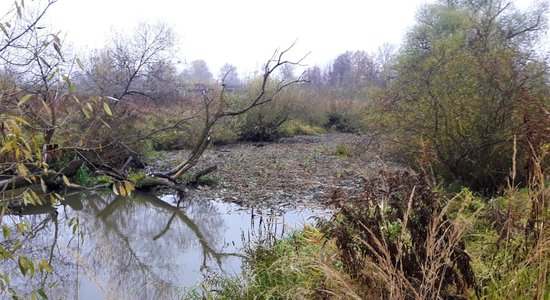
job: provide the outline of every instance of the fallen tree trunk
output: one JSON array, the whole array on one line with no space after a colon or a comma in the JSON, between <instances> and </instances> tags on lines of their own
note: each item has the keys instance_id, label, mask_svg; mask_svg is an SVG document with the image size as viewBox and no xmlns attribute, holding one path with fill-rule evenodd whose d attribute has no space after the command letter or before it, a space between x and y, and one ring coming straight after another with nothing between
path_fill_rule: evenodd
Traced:
<instances>
[{"instance_id":1,"label":"fallen tree trunk","mask_svg":"<svg viewBox=\"0 0 550 300\"><path fill-rule=\"evenodd\" d=\"M185 181L185 185L196 185L198 182L200 177L207 175L217 170L217 166L215 165L209 167L199 171L191 175L189 179Z\"/></svg>"},{"instance_id":2,"label":"fallen tree trunk","mask_svg":"<svg viewBox=\"0 0 550 300\"><path fill-rule=\"evenodd\" d=\"M48 171L40 174L35 174L27 176L16 176L0 181L0 193L5 191L28 186L35 184L40 184L40 178L45 182L53 182L56 177L59 176L59 173L52 171Z\"/></svg>"},{"instance_id":3,"label":"fallen tree trunk","mask_svg":"<svg viewBox=\"0 0 550 300\"><path fill-rule=\"evenodd\" d=\"M173 189L179 191L184 192L186 187L176 184L178 183L167 178L151 176L148 176L141 179L135 183L135 188L141 190L147 191L159 187L165 187Z\"/></svg>"},{"instance_id":4,"label":"fallen tree trunk","mask_svg":"<svg viewBox=\"0 0 550 300\"><path fill-rule=\"evenodd\" d=\"M199 178L203 176L211 173L217 170L217 166L213 165L205 169L198 171L190 176L189 179L182 182L175 181L168 177L156 176L148 176L143 178L139 180L135 183L135 188L141 190L149 190L160 187L164 187L176 190L181 192L185 192L185 188L190 185L193 185L197 183Z\"/></svg>"}]
</instances>

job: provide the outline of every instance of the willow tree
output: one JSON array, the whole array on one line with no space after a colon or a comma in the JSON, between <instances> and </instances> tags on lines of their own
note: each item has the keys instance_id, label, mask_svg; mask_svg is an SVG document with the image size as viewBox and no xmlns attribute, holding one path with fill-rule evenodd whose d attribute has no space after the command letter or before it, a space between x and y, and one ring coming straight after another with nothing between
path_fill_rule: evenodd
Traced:
<instances>
[{"instance_id":1,"label":"willow tree","mask_svg":"<svg viewBox=\"0 0 550 300\"><path fill-rule=\"evenodd\" d=\"M530 11L518 11L510 1L440 1L434 4L424 6L419 12L417 23L408 34L398 57L396 65L396 79L391 83L390 90L381 102L385 115L384 122L391 131L394 139L408 155L404 156L410 161L427 160L435 166L437 173L449 180L458 180L478 189L493 189L503 182L510 169L514 135L526 138L526 120L539 112L548 108L547 62L535 50L546 30L546 6L542 5ZM528 152L530 147L523 147L522 152Z\"/></svg>"}]
</instances>

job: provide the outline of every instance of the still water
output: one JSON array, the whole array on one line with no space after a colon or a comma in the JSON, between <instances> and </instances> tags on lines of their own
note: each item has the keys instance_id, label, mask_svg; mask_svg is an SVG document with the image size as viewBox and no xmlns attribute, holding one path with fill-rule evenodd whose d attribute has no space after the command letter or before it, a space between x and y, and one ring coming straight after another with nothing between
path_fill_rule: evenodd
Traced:
<instances>
[{"instance_id":1,"label":"still water","mask_svg":"<svg viewBox=\"0 0 550 300\"><path fill-rule=\"evenodd\" d=\"M205 276L213 273L235 275L240 273L247 242L270 242L313 220L309 217L323 214L323 212L307 209L282 213L263 210L245 210L236 205L211 201L189 202L176 206L173 195L157 195L149 193L136 193L130 198L121 198L107 192L79 192L66 195L63 203L55 207L28 208L19 216L4 216L4 223L13 224L24 220L29 223L32 229L23 239L24 248L19 253L34 260L45 259L53 268L53 273L45 275L37 273L32 280L22 280L12 276L12 283L22 295L40 287L44 288L50 299L173 299L182 297L188 288L195 285ZM19 273L15 263L4 260L0 265L3 270L13 270L13 274ZM80 225L74 227L69 226L69 221L76 217Z\"/></svg>"}]
</instances>

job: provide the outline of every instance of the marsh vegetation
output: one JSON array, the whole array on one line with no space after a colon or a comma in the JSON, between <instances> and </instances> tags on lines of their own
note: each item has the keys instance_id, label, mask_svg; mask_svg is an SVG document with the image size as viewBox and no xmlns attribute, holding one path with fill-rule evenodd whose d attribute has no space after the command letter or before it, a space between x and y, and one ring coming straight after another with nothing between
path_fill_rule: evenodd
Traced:
<instances>
[{"instance_id":1,"label":"marsh vegetation","mask_svg":"<svg viewBox=\"0 0 550 300\"><path fill-rule=\"evenodd\" d=\"M72 52L57 33L42 22L56 0L47 0L31 4L18 0L0 21L0 218L3 238L0 242L0 295L26 298L77 297L232 299L550 299L550 231L548 227L550 187L550 62L545 44L548 3L542 3L521 11L508 1L438 1L422 6L401 46L382 46L377 53L347 50L324 67L307 65L307 54L295 52L295 44L278 49L253 76L240 76L236 67L227 63L215 78L205 61L195 60L182 69L178 64L173 28L163 23L141 24L132 31L113 33L109 43L87 53ZM305 215L307 224L296 225L297 209L310 209ZM290 233L282 218L298 227Z\"/></svg>"}]
</instances>

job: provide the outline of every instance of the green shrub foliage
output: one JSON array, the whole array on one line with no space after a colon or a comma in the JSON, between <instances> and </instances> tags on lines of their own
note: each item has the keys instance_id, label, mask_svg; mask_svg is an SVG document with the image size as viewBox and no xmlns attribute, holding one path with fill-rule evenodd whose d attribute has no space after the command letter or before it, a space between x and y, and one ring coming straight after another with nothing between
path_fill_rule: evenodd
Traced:
<instances>
[{"instance_id":1,"label":"green shrub foliage","mask_svg":"<svg viewBox=\"0 0 550 300\"><path fill-rule=\"evenodd\" d=\"M441 1L435 4L425 6L418 14L418 23L408 34L395 66L395 76L385 97L380 98L379 107L385 114L376 125L388 130L399 149L397 153L413 164L423 155L429 153L432 157L437 172L450 181L460 181L478 190L492 190L502 184L508 173L512 152L512 142L514 135L524 142L518 157L527 157L530 151L528 131L538 130L537 135L550 136L548 126L535 129L529 120L549 109L548 86L544 78L546 64L535 53L534 48L544 30L545 8L538 8L525 12L514 9L513 5L504 1ZM536 150L542 145L540 140L533 146Z\"/></svg>"}]
</instances>

